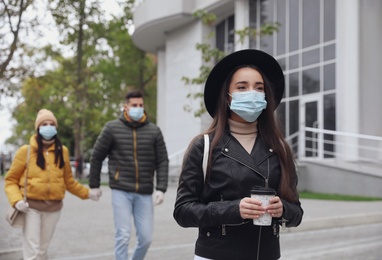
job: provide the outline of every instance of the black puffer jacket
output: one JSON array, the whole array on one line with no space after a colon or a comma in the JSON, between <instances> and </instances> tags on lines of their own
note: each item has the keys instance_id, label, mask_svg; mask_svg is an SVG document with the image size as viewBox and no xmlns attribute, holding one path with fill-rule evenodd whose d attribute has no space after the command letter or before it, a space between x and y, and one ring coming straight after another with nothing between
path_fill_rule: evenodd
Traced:
<instances>
[{"instance_id":1,"label":"black puffer jacket","mask_svg":"<svg viewBox=\"0 0 382 260\"><path fill-rule=\"evenodd\" d=\"M267 178L270 187L277 191L279 184L281 173L278 157L274 154L271 148L266 146L259 136L257 137L254 150L250 156L234 137L227 132L222 140L215 148L212 154L211 175L207 177L205 186L202 166L204 143L203 137L197 138L191 146L185 158L180 178L174 212L174 217L181 227L199 227L199 236L196 243L195 254L209 259L258 259L271 260L280 258L279 235L279 227L280 219L273 219L272 226L254 226L252 220L245 220L241 218L239 210L240 200L245 197L250 197L250 191L253 186L264 186ZM287 220L287 226L297 226L301 222L303 213L300 202L290 203L281 198L284 206L283 218ZM297 181L297 176L295 175L294 185L291 189L296 189Z\"/></svg>"},{"instance_id":2,"label":"black puffer jacket","mask_svg":"<svg viewBox=\"0 0 382 260\"><path fill-rule=\"evenodd\" d=\"M109 160L108 164L109 168L109 188L123 190L129 192L136 192L142 194L149 194L153 193L154 177L156 171L156 190L166 192L168 183L168 156L163 136L159 127L149 122L147 119L143 122L128 122L123 114L117 119L107 123L98 138L94 146L91 162L89 185L92 189L100 186L100 173L102 165L102 161L108 156Z\"/></svg>"}]
</instances>

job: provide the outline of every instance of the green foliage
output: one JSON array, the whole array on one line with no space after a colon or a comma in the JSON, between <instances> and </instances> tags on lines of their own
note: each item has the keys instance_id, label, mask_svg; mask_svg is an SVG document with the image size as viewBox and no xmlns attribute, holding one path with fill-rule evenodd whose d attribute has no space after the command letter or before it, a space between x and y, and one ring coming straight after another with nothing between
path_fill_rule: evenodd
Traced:
<instances>
[{"instance_id":1,"label":"green foliage","mask_svg":"<svg viewBox=\"0 0 382 260\"><path fill-rule=\"evenodd\" d=\"M0 95L5 97L17 95L18 87L18 83L29 75L33 74L35 68L30 66L30 62L31 58L34 54L34 49L26 44L30 38L28 32L32 31L37 35L40 31L37 22L38 14L33 10L37 7L35 1L29 0L20 1L18 0L8 0L6 1L0 1ZM0 102L0 108L2 108L2 104Z\"/></svg>"},{"instance_id":2,"label":"green foliage","mask_svg":"<svg viewBox=\"0 0 382 260\"><path fill-rule=\"evenodd\" d=\"M193 16L199 19L203 22L203 24L210 26L214 26L213 25L216 20L217 16L213 13L206 12L205 10L198 10L193 13Z\"/></svg>"},{"instance_id":3,"label":"green foliage","mask_svg":"<svg viewBox=\"0 0 382 260\"><path fill-rule=\"evenodd\" d=\"M249 37L250 38L256 39L257 36L261 36L259 37L270 35L272 35L275 31L276 33L281 25L281 24L277 22L275 23L266 23L261 26L260 31L257 30L257 29L249 27L245 27L244 29L240 30L235 30L235 34L239 36L239 42L242 43L244 42L245 38Z\"/></svg>"},{"instance_id":4,"label":"green foliage","mask_svg":"<svg viewBox=\"0 0 382 260\"><path fill-rule=\"evenodd\" d=\"M87 179L78 179L77 181L84 185L89 185L89 180ZM109 183L104 181L101 181L100 185L103 186L109 186Z\"/></svg>"},{"instance_id":5,"label":"green foliage","mask_svg":"<svg viewBox=\"0 0 382 260\"><path fill-rule=\"evenodd\" d=\"M368 197L360 196L348 195L332 194L320 193L316 193L304 191L299 193L300 197L300 198L309 199L329 200L349 201L378 201L382 200L382 198Z\"/></svg>"},{"instance_id":6,"label":"green foliage","mask_svg":"<svg viewBox=\"0 0 382 260\"><path fill-rule=\"evenodd\" d=\"M124 96L129 90L140 89L145 95L145 107L151 121L155 122L156 116L156 57L147 54L134 46L126 26L131 20L131 8L135 1L120 2L122 7L128 13L122 17L114 17L110 20L105 19L102 11L96 2L85 1L65 0L50 0L50 9L61 32L59 45L51 46L46 46L40 49L41 60L50 60L51 67L42 76L30 78L22 83L21 94L22 100L13 112L13 118L17 121L15 133L8 142L18 145L26 143L34 132L34 120L39 109L44 108L51 109L59 121L58 133L64 145L68 146L72 156L80 154L85 155L85 159L89 159L92 148L105 123L118 117L121 113Z\"/></svg>"}]
</instances>

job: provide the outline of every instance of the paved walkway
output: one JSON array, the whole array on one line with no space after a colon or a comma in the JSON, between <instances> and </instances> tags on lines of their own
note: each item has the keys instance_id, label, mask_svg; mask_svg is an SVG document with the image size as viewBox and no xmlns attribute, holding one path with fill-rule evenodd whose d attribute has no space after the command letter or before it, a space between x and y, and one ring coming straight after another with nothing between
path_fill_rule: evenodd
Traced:
<instances>
[{"instance_id":1,"label":"paved walkway","mask_svg":"<svg viewBox=\"0 0 382 260\"><path fill-rule=\"evenodd\" d=\"M103 194L99 202L79 199L71 194L67 193L59 223L49 249L49 259L58 260L90 259L95 260L113 260L114 233L111 203L111 193L109 187L102 186ZM303 232L307 230L327 228L342 226L360 225L370 223L382 223L382 201L374 202L348 202L301 199L302 205L305 212L302 224L298 227L289 229L282 232ZM171 184L165 196L165 200L162 205L155 207L155 220L154 240L147 255L146 259L160 259L173 260L182 258L187 259L192 259L195 239L197 235L197 228L182 228L177 225L172 216L173 207L176 194L176 185ZM4 182L1 178L0 183L1 190L0 195L0 260L21 260L21 231L8 226L4 217L8 203L3 190ZM135 243L135 236L131 242L130 251Z\"/></svg>"}]
</instances>

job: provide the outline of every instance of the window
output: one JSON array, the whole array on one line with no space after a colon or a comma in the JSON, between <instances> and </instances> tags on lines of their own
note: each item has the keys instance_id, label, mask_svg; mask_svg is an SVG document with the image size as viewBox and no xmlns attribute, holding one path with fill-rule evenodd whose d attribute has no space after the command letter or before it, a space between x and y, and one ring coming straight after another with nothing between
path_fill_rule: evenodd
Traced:
<instances>
[{"instance_id":1,"label":"window","mask_svg":"<svg viewBox=\"0 0 382 260\"><path fill-rule=\"evenodd\" d=\"M259 36L255 39L251 39L249 47L262 50L274 56L279 62L286 76L286 88L283 99L277 111L285 126L285 135L290 138L291 144L296 145L298 141L300 128L302 111L298 104L303 104L303 100L310 99L315 101L317 106L313 112L308 110L313 108L307 105L308 113L317 113L317 107L324 107L324 110L317 119L323 124L317 127L335 130L335 124L334 113L336 105L335 101L336 85L335 87L336 75L335 65L336 59L336 33L335 28L336 0L249 0L249 16L250 26L258 30L264 23L280 23L279 30L272 35ZM296 152L300 149L296 146L291 148ZM332 137L324 136L329 139Z\"/></svg>"},{"instance_id":2,"label":"window","mask_svg":"<svg viewBox=\"0 0 382 260\"><path fill-rule=\"evenodd\" d=\"M216 27L216 47L220 50L227 54L233 52L234 50L234 17L233 15L220 22Z\"/></svg>"},{"instance_id":3,"label":"window","mask_svg":"<svg viewBox=\"0 0 382 260\"><path fill-rule=\"evenodd\" d=\"M317 92L319 92L320 82L320 68L311 68L313 69L304 70L303 73L303 79L302 86L303 94L309 94Z\"/></svg>"},{"instance_id":4,"label":"window","mask_svg":"<svg viewBox=\"0 0 382 260\"><path fill-rule=\"evenodd\" d=\"M302 1L303 11L302 15L303 17L302 21L303 29L302 34L303 38L303 48L319 44L320 42L320 1L314 0L306 0Z\"/></svg>"},{"instance_id":5,"label":"window","mask_svg":"<svg viewBox=\"0 0 382 260\"><path fill-rule=\"evenodd\" d=\"M299 31L299 26L300 22L299 21L299 0L290 0L289 3L289 51L294 51L298 50L299 46L299 40L300 36Z\"/></svg>"}]
</instances>

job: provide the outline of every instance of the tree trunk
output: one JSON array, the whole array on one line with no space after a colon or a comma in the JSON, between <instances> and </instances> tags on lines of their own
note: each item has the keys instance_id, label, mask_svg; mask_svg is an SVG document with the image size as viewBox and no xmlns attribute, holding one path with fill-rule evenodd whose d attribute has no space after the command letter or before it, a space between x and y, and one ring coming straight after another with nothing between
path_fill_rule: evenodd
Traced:
<instances>
[{"instance_id":1,"label":"tree trunk","mask_svg":"<svg viewBox=\"0 0 382 260\"><path fill-rule=\"evenodd\" d=\"M85 0L80 0L79 17L78 39L77 44L77 87L76 96L77 100L75 108L74 127L75 154L76 161L82 156L83 152L82 141L83 133L83 112L85 100L85 88L83 82L83 71L82 67L83 55L83 37L84 39L83 31L83 27L85 19ZM80 179L82 178L81 173L83 172L82 169L76 169L76 177Z\"/></svg>"}]
</instances>

